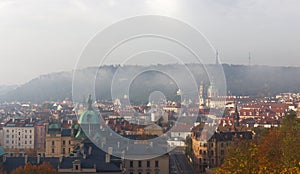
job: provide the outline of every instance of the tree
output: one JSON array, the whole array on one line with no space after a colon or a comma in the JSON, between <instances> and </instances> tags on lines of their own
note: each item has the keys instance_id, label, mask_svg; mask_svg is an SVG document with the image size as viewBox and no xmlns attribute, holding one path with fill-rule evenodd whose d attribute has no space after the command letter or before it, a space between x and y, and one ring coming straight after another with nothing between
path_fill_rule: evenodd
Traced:
<instances>
[{"instance_id":1,"label":"tree","mask_svg":"<svg viewBox=\"0 0 300 174\"><path fill-rule=\"evenodd\" d=\"M258 171L257 149L257 145L256 142L247 140L242 140L235 143L230 147L227 150L225 156L225 160L221 167L216 170L216 173L225 174L229 173L232 174L248 174L257 173Z\"/></svg>"},{"instance_id":2,"label":"tree","mask_svg":"<svg viewBox=\"0 0 300 174\"><path fill-rule=\"evenodd\" d=\"M250 141L246 141L240 142L231 147L229 147L225 157L225 162L217 169L216 173L257 173L262 174L267 173L271 173L290 174L288 173L296 174L300 173L300 120L296 118L296 114L291 114L286 116L282 123L280 128L270 129L267 134L263 133L256 143L255 140Z\"/></svg>"},{"instance_id":3,"label":"tree","mask_svg":"<svg viewBox=\"0 0 300 174\"><path fill-rule=\"evenodd\" d=\"M286 116L281 125L280 129L269 130L269 135L262 138L260 142L258 155L260 164L260 171L264 172L273 173L300 173L300 123L295 114L291 114Z\"/></svg>"},{"instance_id":4,"label":"tree","mask_svg":"<svg viewBox=\"0 0 300 174\"><path fill-rule=\"evenodd\" d=\"M36 166L30 163L26 163L24 167L21 166L17 168L13 171L12 170L11 174L57 174L57 171L48 163L45 162L40 165Z\"/></svg>"}]
</instances>

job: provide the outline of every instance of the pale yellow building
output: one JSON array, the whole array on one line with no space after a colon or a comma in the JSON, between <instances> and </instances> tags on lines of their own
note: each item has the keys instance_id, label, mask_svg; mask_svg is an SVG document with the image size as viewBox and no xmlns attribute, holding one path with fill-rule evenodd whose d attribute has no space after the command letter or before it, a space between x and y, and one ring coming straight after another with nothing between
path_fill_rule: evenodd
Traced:
<instances>
[{"instance_id":1,"label":"pale yellow building","mask_svg":"<svg viewBox=\"0 0 300 174\"><path fill-rule=\"evenodd\" d=\"M46 149L45 156L48 157L59 157L63 155L64 156L68 156L73 149L73 142L72 140L74 136L72 135L73 133L72 129L61 129L59 124L52 124L50 125L49 125L46 136Z\"/></svg>"},{"instance_id":2,"label":"pale yellow building","mask_svg":"<svg viewBox=\"0 0 300 174\"><path fill-rule=\"evenodd\" d=\"M143 160L125 160L124 162L125 174L169 174L169 155L167 154L151 159Z\"/></svg>"}]
</instances>

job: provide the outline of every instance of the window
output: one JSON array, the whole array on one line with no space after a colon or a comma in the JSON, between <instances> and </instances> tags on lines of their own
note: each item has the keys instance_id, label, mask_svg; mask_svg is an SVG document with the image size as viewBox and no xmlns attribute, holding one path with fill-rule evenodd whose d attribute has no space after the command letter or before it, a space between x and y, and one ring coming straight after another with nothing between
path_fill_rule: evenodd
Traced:
<instances>
[{"instance_id":1,"label":"window","mask_svg":"<svg viewBox=\"0 0 300 174\"><path fill-rule=\"evenodd\" d=\"M18 132L18 134L19 136L21 132Z\"/></svg>"},{"instance_id":2,"label":"window","mask_svg":"<svg viewBox=\"0 0 300 174\"><path fill-rule=\"evenodd\" d=\"M224 155L224 150L221 150L221 155Z\"/></svg>"},{"instance_id":3,"label":"window","mask_svg":"<svg viewBox=\"0 0 300 174\"><path fill-rule=\"evenodd\" d=\"M150 161L147 161L147 167L150 167Z\"/></svg>"},{"instance_id":4,"label":"window","mask_svg":"<svg viewBox=\"0 0 300 174\"><path fill-rule=\"evenodd\" d=\"M53 142L52 140L52 146L56 145L55 144L54 140Z\"/></svg>"},{"instance_id":5,"label":"window","mask_svg":"<svg viewBox=\"0 0 300 174\"><path fill-rule=\"evenodd\" d=\"M71 144L71 140L69 140L69 146Z\"/></svg>"},{"instance_id":6,"label":"window","mask_svg":"<svg viewBox=\"0 0 300 174\"><path fill-rule=\"evenodd\" d=\"M31 139L32 137L30 134L29 138Z\"/></svg>"},{"instance_id":7,"label":"window","mask_svg":"<svg viewBox=\"0 0 300 174\"><path fill-rule=\"evenodd\" d=\"M53 147L52 149L52 153L56 152L55 151Z\"/></svg>"},{"instance_id":8,"label":"window","mask_svg":"<svg viewBox=\"0 0 300 174\"><path fill-rule=\"evenodd\" d=\"M32 143L31 139L29 144L33 144Z\"/></svg>"},{"instance_id":9,"label":"window","mask_svg":"<svg viewBox=\"0 0 300 174\"><path fill-rule=\"evenodd\" d=\"M6 138L9 138L9 135L7 135Z\"/></svg>"},{"instance_id":10,"label":"window","mask_svg":"<svg viewBox=\"0 0 300 174\"><path fill-rule=\"evenodd\" d=\"M75 165L75 170L79 170L79 166L77 165Z\"/></svg>"},{"instance_id":11,"label":"window","mask_svg":"<svg viewBox=\"0 0 300 174\"><path fill-rule=\"evenodd\" d=\"M8 141L7 139L6 144L9 144L9 140Z\"/></svg>"},{"instance_id":12,"label":"window","mask_svg":"<svg viewBox=\"0 0 300 174\"><path fill-rule=\"evenodd\" d=\"M27 138L27 135L25 135L25 138Z\"/></svg>"},{"instance_id":13,"label":"window","mask_svg":"<svg viewBox=\"0 0 300 174\"><path fill-rule=\"evenodd\" d=\"M12 133L14 133L14 130L12 130Z\"/></svg>"},{"instance_id":14,"label":"window","mask_svg":"<svg viewBox=\"0 0 300 174\"><path fill-rule=\"evenodd\" d=\"M14 140L13 139L11 143L14 144Z\"/></svg>"},{"instance_id":15,"label":"window","mask_svg":"<svg viewBox=\"0 0 300 174\"><path fill-rule=\"evenodd\" d=\"M224 145L222 142L221 145L222 149Z\"/></svg>"},{"instance_id":16,"label":"window","mask_svg":"<svg viewBox=\"0 0 300 174\"><path fill-rule=\"evenodd\" d=\"M63 140L63 145L65 145L65 140Z\"/></svg>"},{"instance_id":17,"label":"window","mask_svg":"<svg viewBox=\"0 0 300 174\"><path fill-rule=\"evenodd\" d=\"M27 144L27 141L25 139L25 144Z\"/></svg>"},{"instance_id":18,"label":"window","mask_svg":"<svg viewBox=\"0 0 300 174\"><path fill-rule=\"evenodd\" d=\"M159 161L155 161L155 167L159 167Z\"/></svg>"},{"instance_id":19,"label":"window","mask_svg":"<svg viewBox=\"0 0 300 174\"><path fill-rule=\"evenodd\" d=\"M32 130L29 130L30 133L32 133Z\"/></svg>"},{"instance_id":20,"label":"window","mask_svg":"<svg viewBox=\"0 0 300 174\"><path fill-rule=\"evenodd\" d=\"M138 167L142 167L142 161L138 161Z\"/></svg>"},{"instance_id":21,"label":"window","mask_svg":"<svg viewBox=\"0 0 300 174\"><path fill-rule=\"evenodd\" d=\"M25 130L25 133L27 133L27 130Z\"/></svg>"},{"instance_id":22,"label":"window","mask_svg":"<svg viewBox=\"0 0 300 174\"><path fill-rule=\"evenodd\" d=\"M9 132L9 130L5 131L8 132Z\"/></svg>"},{"instance_id":23,"label":"window","mask_svg":"<svg viewBox=\"0 0 300 174\"><path fill-rule=\"evenodd\" d=\"M133 161L130 161L130 167L133 167Z\"/></svg>"},{"instance_id":24,"label":"window","mask_svg":"<svg viewBox=\"0 0 300 174\"><path fill-rule=\"evenodd\" d=\"M63 148L63 152L61 153L65 154L65 148Z\"/></svg>"}]
</instances>

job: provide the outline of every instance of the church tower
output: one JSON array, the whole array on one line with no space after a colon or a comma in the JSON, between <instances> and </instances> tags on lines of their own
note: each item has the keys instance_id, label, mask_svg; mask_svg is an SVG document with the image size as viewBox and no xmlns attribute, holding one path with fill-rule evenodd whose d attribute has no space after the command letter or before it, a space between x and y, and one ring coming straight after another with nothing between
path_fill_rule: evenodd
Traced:
<instances>
[{"instance_id":1,"label":"church tower","mask_svg":"<svg viewBox=\"0 0 300 174\"><path fill-rule=\"evenodd\" d=\"M233 117L234 121L234 129L237 130L237 127L241 126L239 124L239 122L240 118L237 105L237 101L235 104L235 108L234 119Z\"/></svg>"},{"instance_id":2,"label":"church tower","mask_svg":"<svg viewBox=\"0 0 300 174\"><path fill-rule=\"evenodd\" d=\"M202 108L204 104L204 97L203 90L204 92L203 86L203 82L201 82L199 88L199 108Z\"/></svg>"}]
</instances>

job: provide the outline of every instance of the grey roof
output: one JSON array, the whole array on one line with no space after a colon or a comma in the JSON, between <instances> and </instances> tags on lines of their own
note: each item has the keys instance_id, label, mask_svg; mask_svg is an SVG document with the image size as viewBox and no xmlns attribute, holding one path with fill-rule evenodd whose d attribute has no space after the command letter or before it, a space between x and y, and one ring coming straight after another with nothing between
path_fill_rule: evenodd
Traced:
<instances>
[{"instance_id":1,"label":"grey roof","mask_svg":"<svg viewBox=\"0 0 300 174\"><path fill-rule=\"evenodd\" d=\"M40 164L44 162L46 162L50 163L53 168L58 169L58 166L62 169L72 168L72 165L75 160L80 160L81 166L83 168L94 168L94 164L96 164L96 171L99 172L120 172L120 161L118 160L113 160L112 162L108 163L105 162L105 157L106 153L93 144L88 141L85 141L83 147L85 155L89 153L88 152L89 147L92 147L92 151L91 155L87 155L85 159L84 159L82 154L81 154L79 149L75 150L77 153L77 157L64 157L62 163L59 163L59 158L55 157L41 157L40 162ZM5 162L3 166L4 166L4 170L10 172L18 167L26 165L25 164L25 158L23 157L7 157ZM37 165L37 157L28 157L28 162L33 163L31 164ZM119 159L117 158L112 156L111 159Z\"/></svg>"},{"instance_id":2,"label":"grey roof","mask_svg":"<svg viewBox=\"0 0 300 174\"><path fill-rule=\"evenodd\" d=\"M62 129L61 134L62 137L70 137L71 135L71 129Z\"/></svg>"},{"instance_id":3,"label":"grey roof","mask_svg":"<svg viewBox=\"0 0 300 174\"><path fill-rule=\"evenodd\" d=\"M25 165L25 158L23 157L7 157L5 162L3 164L4 171L10 172L19 167ZM57 168L59 160L59 158L49 157L51 158L41 158L40 164L41 163L46 162L50 163L50 164L53 168ZM28 157L28 162L29 162L36 165L37 163L37 158L35 157Z\"/></svg>"}]
</instances>

